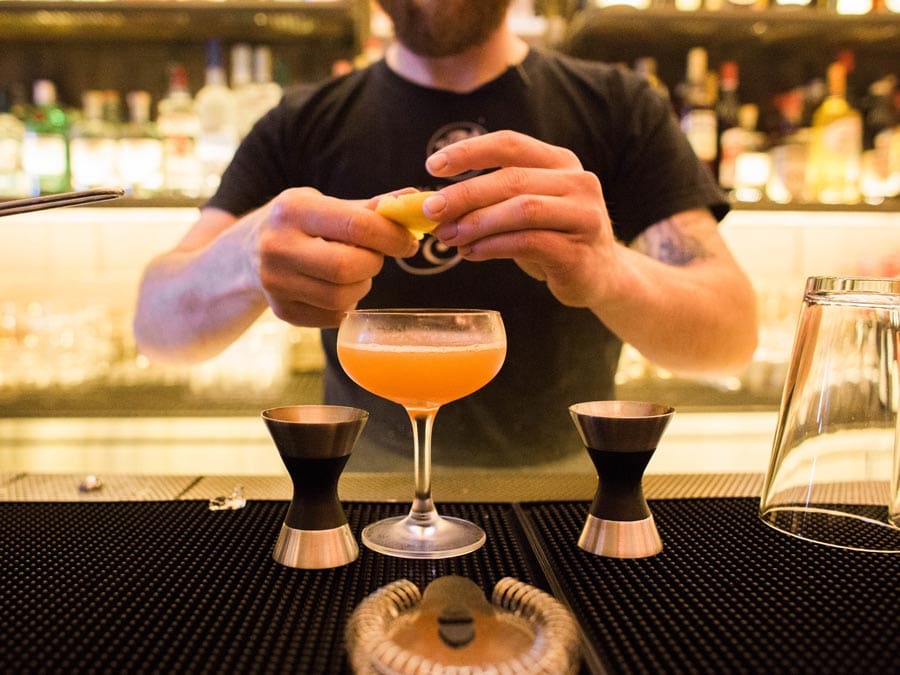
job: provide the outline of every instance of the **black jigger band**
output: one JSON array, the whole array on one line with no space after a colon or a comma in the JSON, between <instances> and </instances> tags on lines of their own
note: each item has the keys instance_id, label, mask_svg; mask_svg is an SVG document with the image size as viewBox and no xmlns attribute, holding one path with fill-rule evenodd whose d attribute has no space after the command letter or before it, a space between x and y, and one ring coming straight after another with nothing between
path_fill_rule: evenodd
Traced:
<instances>
[{"instance_id":1,"label":"black jigger band","mask_svg":"<svg viewBox=\"0 0 900 675\"><path fill-rule=\"evenodd\" d=\"M641 483L644 471L654 450L635 452L608 450L587 449L598 474L598 486L590 510L590 514L598 518L616 521L638 521L650 517L651 513L644 496Z\"/></svg>"},{"instance_id":2,"label":"black jigger band","mask_svg":"<svg viewBox=\"0 0 900 675\"><path fill-rule=\"evenodd\" d=\"M338 495L338 480L349 458L349 454L341 457L318 460L314 459L297 459L284 456L282 458L287 468L293 484L293 497L284 520L285 525L291 528L301 530L325 530L335 528L347 523L346 516Z\"/></svg>"}]
</instances>

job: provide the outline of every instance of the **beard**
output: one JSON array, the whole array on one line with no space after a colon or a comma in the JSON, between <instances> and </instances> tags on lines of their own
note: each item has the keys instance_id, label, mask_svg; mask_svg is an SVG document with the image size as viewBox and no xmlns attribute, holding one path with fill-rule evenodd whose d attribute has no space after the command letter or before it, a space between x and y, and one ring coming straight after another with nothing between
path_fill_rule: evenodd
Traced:
<instances>
[{"instance_id":1,"label":"beard","mask_svg":"<svg viewBox=\"0 0 900 675\"><path fill-rule=\"evenodd\" d=\"M442 57L453 56L484 43L503 23L511 0L376 0L392 20L396 39L413 53L427 57Z\"/></svg>"}]
</instances>

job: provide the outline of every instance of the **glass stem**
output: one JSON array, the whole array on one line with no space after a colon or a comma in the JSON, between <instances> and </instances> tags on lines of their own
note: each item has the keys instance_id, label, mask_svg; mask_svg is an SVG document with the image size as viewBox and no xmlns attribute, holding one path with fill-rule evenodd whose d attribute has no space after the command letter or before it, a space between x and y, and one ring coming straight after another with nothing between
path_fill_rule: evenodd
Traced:
<instances>
[{"instance_id":1,"label":"glass stem","mask_svg":"<svg viewBox=\"0 0 900 675\"><path fill-rule=\"evenodd\" d=\"M409 517L418 524L427 525L437 519L438 515L431 496L431 442L433 425L437 412L437 408L426 410L408 410L413 429L414 457L415 497L410 512Z\"/></svg>"}]
</instances>

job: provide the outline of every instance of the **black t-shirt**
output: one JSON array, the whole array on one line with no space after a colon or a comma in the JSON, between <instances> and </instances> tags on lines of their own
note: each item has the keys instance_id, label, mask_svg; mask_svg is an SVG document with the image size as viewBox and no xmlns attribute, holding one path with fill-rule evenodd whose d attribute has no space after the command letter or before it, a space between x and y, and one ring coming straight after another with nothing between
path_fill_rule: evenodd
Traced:
<instances>
[{"instance_id":1,"label":"black t-shirt","mask_svg":"<svg viewBox=\"0 0 900 675\"><path fill-rule=\"evenodd\" d=\"M459 139L502 129L512 129L575 152L585 169L599 176L617 239L627 243L652 224L685 209L708 206L720 218L728 210L723 196L674 123L668 104L628 70L532 49L524 61L471 93L459 94L418 86L396 75L383 61L325 84L310 94L290 95L256 125L238 150L209 205L240 215L260 206L288 187L306 185L335 197L361 199L406 186L436 190L452 181L432 178L424 169L425 158L442 146ZM387 261L360 307L459 307L499 309L508 332L507 360L497 377L479 392L441 408L433 431L435 463L492 466L519 465L554 460L583 450L566 409L571 403L614 397L614 372L622 344L590 311L562 306L542 283L526 275L511 261L467 262L429 236L414 259ZM372 413L355 455L371 444L411 456L411 425L401 407L365 393L345 376L335 356L335 330L322 332L326 357L325 402L355 405Z\"/></svg>"}]
</instances>

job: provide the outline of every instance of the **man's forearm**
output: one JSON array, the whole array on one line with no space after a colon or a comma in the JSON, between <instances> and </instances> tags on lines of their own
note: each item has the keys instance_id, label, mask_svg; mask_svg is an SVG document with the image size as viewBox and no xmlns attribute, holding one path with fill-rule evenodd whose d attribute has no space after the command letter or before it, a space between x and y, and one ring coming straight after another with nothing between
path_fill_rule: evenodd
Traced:
<instances>
[{"instance_id":1,"label":"man's forearm","mask_svg":"<svg viewBox=\"0 0 900 675\"><path fill-rule=\"evenodd\" d=\"M195 362L214 356L236 339L255 321L267 306L264 296L250 274L239 248L227 240L240 234L232 229L204 248L193 250L176 249L153 260L147 268L141 283L134 323L134 331L139 349L152 359L173 362Z\"/></svg>"}]
</instances>

